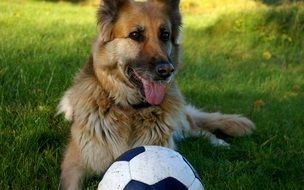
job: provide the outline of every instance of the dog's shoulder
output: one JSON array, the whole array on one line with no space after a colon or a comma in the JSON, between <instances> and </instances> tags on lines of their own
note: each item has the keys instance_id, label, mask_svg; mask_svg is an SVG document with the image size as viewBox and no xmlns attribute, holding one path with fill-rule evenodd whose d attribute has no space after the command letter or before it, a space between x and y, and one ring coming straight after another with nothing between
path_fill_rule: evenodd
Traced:
<instances>
[{"instance_id":1,"label":"dog's shoulder","mask_svg":"<svg viewBox=\"0 0 304 190\"><path fill-rule=\"evenodd\" d=\"M63 113L68 121L72 121L75 115L79 116L84 115L88 115L86 114L101 108L108 109L110 101L108 99L108 93L103 90L96 78L93 67L93 59L91 55L87 62L81 70L76 75L74 79L73 85L66 91L61 99L57 109L58 110L57 114Z\"/></svg>"}]
</instances>

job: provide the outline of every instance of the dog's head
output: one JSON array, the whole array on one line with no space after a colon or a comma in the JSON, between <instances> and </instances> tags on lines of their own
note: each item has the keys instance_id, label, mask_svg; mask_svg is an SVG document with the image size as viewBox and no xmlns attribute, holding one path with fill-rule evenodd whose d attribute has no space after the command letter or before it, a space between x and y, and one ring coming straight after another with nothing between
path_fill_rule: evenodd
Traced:
<instances>
[{"instance_id":1,"label":"dog's head","mask_svg":"<svg viewBox=\"0 0 304 190\"><path fill-rule=\"evenodd\" d=\"M148 0L144 1L126 0L102 0L97 13L97 17L99 32L98 38L93 48L94 61L95 67L100 72L106 71L107 73L112 75L110 80L118 80L129 88L134 90L144 98L150 105L159 105L164 98L168 86L175 72L178 65L178 43L179 31L181 24L181 19L179 11L179 0Z\"/></svg>"}]
</instances>

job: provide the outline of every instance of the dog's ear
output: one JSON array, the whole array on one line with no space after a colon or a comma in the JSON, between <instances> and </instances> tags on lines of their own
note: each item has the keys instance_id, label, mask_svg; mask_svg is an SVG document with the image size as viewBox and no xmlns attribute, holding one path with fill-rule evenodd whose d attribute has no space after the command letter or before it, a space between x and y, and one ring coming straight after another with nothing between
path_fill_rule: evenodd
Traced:
<instances>
[{"instance_id":1,"label":"dog's ear","mask_svg":"<svg viewBox=\"0 0 304 190\"><path fill-rule=\"evenodd\" d=\"M126 4L129 3L129 0L101 0L100 3L99 7L97 11L97 24L99 28L100 32L100 39L104 42L106 42L110 40L111 39L111 35L114 23L116 20L118 16L120 8Z\"/></svg>"}]
</instances>

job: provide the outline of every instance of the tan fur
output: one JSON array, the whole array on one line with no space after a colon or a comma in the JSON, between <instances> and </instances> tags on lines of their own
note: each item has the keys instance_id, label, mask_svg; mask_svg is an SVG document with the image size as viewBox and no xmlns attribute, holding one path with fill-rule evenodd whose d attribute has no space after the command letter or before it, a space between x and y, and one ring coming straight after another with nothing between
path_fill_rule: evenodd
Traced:
<instances>
[{"instance_id":1,"label":"tan fur","mask_svg":"<svg viewBox=\"0 0 304 190\"><path fill-rule=\"evenodd\" d=\"M218 113L204 113L191 106L185 104L180 92L173 80L166 83L166 92L161 104L138 109L133 106L143 101L138 89L131 83L125 72L125 67L129 60L136 60L143 65L156 58L164 60L169 55L175 68L178 67L179 48L177 42L179 34L180 17L178 9L178 1L168 0L150 0L144 3L137 3L126 0L103 0L98 13L98 23L100 31L92 47L92 55L88 62L76 77L73 86L66 91L58 107L59 113L64 113L66 118L72 122L70 142L67 147L61 167L61 184L64 189L80 189L84 175L97 174L104 172L114 159L127 150L142 145L159 145L175 149L174 140L192 136L201 136L206 138L214 145L228 146L228 144L211 133L218 129L231 136L238 136L248 134L254 129L254 124L246 118L236 115L225 115ZM134 30L139 25L144 26L145 41L139 43L128 38L128 34ZM171 32L171 40L167 43L160 43L158 32L161 25Z\"/></svg>"},{"instance_id":2,"label":"tan fur","mask_svg":"<svg viewBox=\"0 0 304 190\"><path fill-rule=\"evenodd\" d=\"M204 130L211 132L213 132L217 130L219 130L226 134L231 136L236 137L248 134L250 134L255 127L255 126L251 121L246 118L239 115L229 114L214 113L210 113L202 112L195 108L189 105L185 108L187 113L191 118L193 123L192 126L199 126Z\"/></svg>"}]
</instances>

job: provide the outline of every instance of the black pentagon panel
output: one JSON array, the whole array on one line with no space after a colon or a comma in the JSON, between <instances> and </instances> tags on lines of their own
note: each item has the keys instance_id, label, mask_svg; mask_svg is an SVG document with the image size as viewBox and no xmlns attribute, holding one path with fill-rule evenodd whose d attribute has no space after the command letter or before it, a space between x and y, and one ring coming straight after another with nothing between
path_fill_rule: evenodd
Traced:
<instances>
[{"instance_id":1,"label":"black pentagon panel","mask_svg":"<svg viewBox=\"0 0 304 190\"><path fill-rule=\"evenodd\" d=\"M132 149L127 151L127 152L124 153L115 160L117 161L129 161L135 157L136 156L144 152L145 152L145 148L143 147L139 147Z\"/></svg>"},{"instance_id":2,"label":"black pentagon panel","mask_svg":"<svg viewBox=\"0 0 304 190\"><path fill-rule=\"evenodd\" d=\"M148 185L142 182L136 181L137 180L132 180L127 184L123 190L188 190L188 188L186 186L176 179L172 177L168 177L160 181L153 185Z\"/></svg>"},{"instance_id":3,"label":"black pentagon panel","mask_svg":"<svg viewBox=\"0 0 304 190\"><path fill-rule=\"evenodd\" d=\"M201 182L202 182L200 177L199 176L197 172L193 167L188 161L188 160L183 157L183 159L189 166L193 172L196 178Z\"/></svg>"},{"instance_id":4,"label":"black pentagon panel","mask_svg":"<svg viewBox=\"0 0 304 190\"><path fill-rule=\"evenodd\" d=\"M152 190L152 187L146 184L135 180L131 180L124 188L123 190Z\"/></svg>"},{"instance_id":5,"label":"black pentagon panel","mask_svg":"<svg viewBox=\"0 0 304 190\"><path fill-rule=\"evenodd\" d=\"M182 183L176 179L172 177L167 177L169 178L166 178L153 185L154 186L150 189L157 190L188 190L188 188Z\"/></svg>"}]
</instances>

